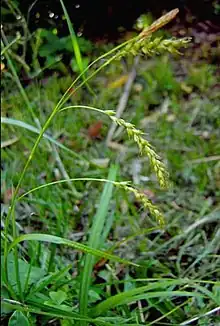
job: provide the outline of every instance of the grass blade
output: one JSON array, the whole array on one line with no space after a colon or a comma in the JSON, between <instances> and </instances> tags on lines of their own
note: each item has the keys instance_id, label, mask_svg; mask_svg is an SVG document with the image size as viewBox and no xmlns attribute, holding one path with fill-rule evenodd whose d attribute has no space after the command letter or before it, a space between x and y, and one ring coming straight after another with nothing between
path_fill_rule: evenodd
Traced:
<instances>
[{"instance_id":1,"label":"grass blade","mask_svg":"<svg viewBox=\"0 0 220 326\"><path fill-rule=\"evenodd\" d=\"M1 51L1 55L2 57L5 53L6 52L7 52L10 47L11 49L11 46L15 44L17 41L21 39L21 37L20 32L10 43L5 46L2 47Z\"/></svg>"},{"instance_id":2,"label":"grass blade","mask_svg":"<svg viewBox=\"0 0 220 326\"><path fill-rule=\"evenodd\" d=\"M138 266L137 264L127 261L116 256L100 250L92 248L88 246L81 244L77 242L73 241L61 237L45 234L35 233L33 234L27 234L17 237L11 244L8 249L8 253L19 243L23 241L36 241L47 242L61 245L65 245L73 248L80 251L96 256L101 257L126 264L135 265L133 266Z\"/></svg>"},{"instance_id":3,"label":"grass blade","mask_svg":"<svg viewBox=\"0 0 220 326\"><path fill-rule=\"evenodd\" d=\"M89 322L107 326L109 323L96 319L89 318L82 316L75 312L63 310L56 307L57 308L50 307L43 304L37 305L35 306L34 304L24 305L21 303L17 301L7 299L3 299L2 305L11 309L15 309L19 311L22 311L26 313L28 312L31 313L45 316L49 316L53 318L69 319L73 321L74 320L78 321L83 320L85 320Z\"/></svg>"},{"instance_id":4,"label":"grass blade","mask_svg":"<svg viewBox=\"0 0 220 326\"><path fill-rule=\"evenodd\" d=\"M103 230L104 224L106 220L109 205L113 189L113 183L107 183L104 188L100 201L99 207L96 215L94 218L89 240L88 242L89 246L95 250L98 248L102 239L101 235ZM81 280L80 293L79 301L80 303L79 310L80 308L80 314L87 315L88 307L88 295L91 279L92 270L94 265L94 257L89 254L85 257L83 272ZM110 169L108 179L114 181L116 177L117 167L113 166ZM88 325L82 320L81 325L82 326Z\"/></svg>"},{"instance_id":5,"label":"grass blade","mask_svg":"<svg viewBox=\"0 0 220 326\"><path fill-rule=\"evenodd\" d=\"M85 76L83 63L79 45L78 43L76 34L74 30L67 11L63 1L61 0L60 1L61 5L66 19L69 31L71 38L73 48L77 65L82 76L83 80L85 80ZM93 96L95 94L89 86L87 82L86 81L86 86Z\"/></svg>"},{"instance_id":6,"label":"grass blade","mask_svg":"<svg viewBox=\"0 0 220 326\"><path fill-rule=\"evenodd\" d=\"M189 292L180 290L172 291L169 290L170 286L188 285L196 289L197 285L193 284L190 280L178 279L174 280L170 280L160 281L154 282L148 285L144 286L120 293L116 295L112 296L98 304L96 307L91 310L92 316L99 316L106 312L110 310L114 307L140 300L144 299L155 298L168 298L174 296L190 296L209 297L208 293L201 293L200 288L197 288L198 292L193 291ZM152 290L160 290L158 291L152 292ZM164 291L161 290L164 288Z\"/></svg>"},{"instance_id":7,"label":"grass blade","mask_svg":"<svg viewBox=\"0 0 220 326\"><path fill-rule=\"evenodd\" d=\"M19 120L11 118L3 117L1 117L1 123L3 124L7 124L12 125L23 128L37 134L40 134L40 130L37 128L29 124ZM76 158L77 158L82 161L84 161L88 163L90 163L87 159L75 152L71 150L70 149L59 142L57 141L53 138L45 133L44 132L43 137L60 148L70 153Z\"/></svg>"}]
</instances>

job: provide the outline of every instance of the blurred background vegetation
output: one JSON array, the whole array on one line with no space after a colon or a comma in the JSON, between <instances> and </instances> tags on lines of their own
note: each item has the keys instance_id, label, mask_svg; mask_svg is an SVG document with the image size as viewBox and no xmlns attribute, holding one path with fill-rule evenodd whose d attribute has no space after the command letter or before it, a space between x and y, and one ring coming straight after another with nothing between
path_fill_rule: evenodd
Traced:
<instances>
[{"instance_id":1,"label":"blurred background vegetation","mask_svg":"<svg viewBox=\"0 0 220 326\"><path fill-rule=\"evenodd\" d=\"M54 140L51 146L43 139L26 174L20 190L21 194L34 187L65 178L107 178L111 163L118 164L117 180L130 180L141 189L152 202L164 213L166 225L163 231L134 198L120 190L115 190L108 204L104 239L99 248L108 251L115 247L114 253L127 260L140 264L142 268L129 267L122 263L111 263L104 259L96 261L93 271L89 296L89 308L114 294L139 287L133 280L139 278L185 278L210 281L204 288L212 294L212 298L196 298L190 299L185 297L141 299L132 305L119 307L105 315L110 325L125 325L116 315L135 325L219 325L219 288L220 266L219 262L220 178L220 89L219 70L220 34L219 17L220 7L217 1L189 1L185 0L159 1L64 1L73 29L71 34L60 1L6 0L1 2L1 53L2 129L1 194L2 230L8 212L13 193L40 127L44 124L55 105L72 82L94 59L135 35L166 11L178 7L181 13L162 30L155 33L159 37L192 37L192 41L180 56L166 55L151 58L141 57L137 65L129 58L114 62L71 97L68 103L72 105L89 105L108 110L116 110L121 97L124 93L133 68L135 72L123 118L145 132L148 138L167 165L172 183L171 189L164 191L160 190L146 158L140 157L137 149L121 128L116 129L107 147L106 137L111 126L108 119L85 110L63 111L52 122L46 135ZM17 227L21 234L44 233L86 243L90 226L98 208L103 185L82 181L71 185L65 184L41 189L18 203L15 210ZM82 254L71 249L57 248L53 244L45 245L33 242L28 245L25 241L19 250L26 265L37 267L31 285L49 273L56 273L70 265L65 274L42 287L38 299L49 305L69 304L77 307L80 288L80 269L82 265ZM73 325L68 319L49 316L39 316L30 312L13 317L12 313L15 309L2 307L2 323L19 326L19 318L28 323L21 325ZM51 294L51 289L63 297L59 304ZM4 284L2 290L5 297L11 299ZM11 261L11 276L13 280L15 267ZM36 308L37 304L29 300L26 304ZM126 281L119 286L113 282ZM196 317L196 321L184 323Z\"/></svg>"}]
</instances>

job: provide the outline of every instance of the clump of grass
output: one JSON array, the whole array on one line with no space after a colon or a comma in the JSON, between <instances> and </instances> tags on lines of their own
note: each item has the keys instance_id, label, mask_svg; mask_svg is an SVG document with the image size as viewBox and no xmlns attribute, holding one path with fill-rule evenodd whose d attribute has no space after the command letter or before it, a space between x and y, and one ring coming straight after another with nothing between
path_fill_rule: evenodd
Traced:
<instances>
[{"instance_id":1,"label":"clump of grass","mask_svg":"<svg viewBox=\"0 0 220 326\"><path fill-rule=\"evenodd\" d=\"M70 97L75 92L92 78L101 70L112 62L112 61L121 56L121 54L125 54L123 51L125 50L127 55L133 55L138 53L132 53L127 46L135 45L135 44L138 39L141 47L142 47L144 41L145 43L149 42L148 36L153 32L170 21L178 12L178 10L174 10L170 15L168 14L163 17L154 23L148 29L148 30L133 39L130 40L110 51L96 60L85 69L79 76L70 86L57 104L49 117L45 123L34 145L24 168L22 172L18 183L13 196L12 201L11 208L8 215L6 225L6 231L8 226L10 217L15 205L17 195L25 174L33 158L40 141L51 122L62 107L67 101ZM127 124L127 129L131 135L132 130L132 133L134 138L138 143L141 150L147 152L152 164L155 169L160 181L163 186L165 186L165 179L163 178L164 172L164 168L159 162L159 157L155 155L152 149L148 146L147 142L142 140L140 137L140 133L130 126L130 128ZM117 52L113 56L98 68L90 75L85 79L77 86L73 88L79 79L93 64L107 56L111 55L113 52ZM180 47L183 43L181 42L177 43L172 39L167 48L170 52L172 43L176 45L178 43ZM155 50L152 46L151 51ZM123 122L119 120L119 124ZM189 42L188 38L186 41ZM158 45L154 42L153 44ZM118 53L118 48L120 50ZM15 226L15 221L13 223Z\"/></svg>"},{"instance_id":2,"label":"clump of grass","mask_svg":"<svg viewBox=\"0 0 220 326\"><path fill-rule=\"evenodd\" d=\"M209 289L215 284L207 281L208 286L200 286L201 280L177 279L147 279L143 277L138 280L129 280L130 289L121 291L119 285L120 281L106 281L104 286L107 290L97 291L95 303L89 300L92 292L91 281L97 257L116 262L124 266L130 263L136 272L145 270L136 264L122 259L106 251L101 250L108 233L103 236L107 229L106 224L110 222L107 217L114 186L128 193L132 193L155 218L160 225L164 224L163 216L155 205L136 187L129 182L116 181L117 167L111 166L107 179L83 178L77 178L61 180L39 186L28 191L20 197L18 192L28 168L34 157L38 146L42 138L46 136L45 132L54 118L63 111L72 108L83 108L105 114L115 123L124 127L128 135L138 146L141 154L147 156L162 188L166 188L169 184L169 175L167 169L152 146L144 137L144 133L126 120L117 118L114 111L106 111L91 107L81 106L74 106L64 107L70 96L84 85L100 71L114 60L124 56L144 54L148 56L156 55L165 52L178 53L180 48L188 43L189 39L178 39L163 40L159 38L152 39L151 34L166 23L178 13L176 9L151 25L137 36L105 54L91 64L82 73L71 85L57 104L41 130L37 129L38 136L22 172L12 199L11 207L7 216L3 235L4 241L4 265L5 269L3 275L4 284L10 295L10 299L5 298L4 302L8 308L17 309L15 316L12 315L11 324L18 317L27 324L27 319L33 314L46 315L44 322L55 318L60 319L63 324L71 325L75 323L81 326L92 324L97 325L114 325L145 324L148 312L151 307L161 312L162 316L158 320L171 316L169 320L177 323L184 320L185 312L182 308L183 304L190 304L189 299L179 304L176 299L182 297L193 298L196 304L208 300L213 301L209 311L216 311L212 304L217 304L217 294ZM80 181L96 181L105 183L105 185L96 214L92 221L91 229L84 235L87 245L64 238L48 234L30 233L19 236L15 218L15 206L20 199L36 190L56 184L67 182L73 182ZM35 254L31 258L30 263L19 259L20 253L19 244L25 241L29 241L29 245L34 241L40 243L49 243L53 245L50 249L50 261L46 274L44 269L43 277L39 276L39 270L35 270ZM68 246L84 253L80 258L80 266L74 266L78 272L78 276L74 280L71 274L66 275L72 266L58 266L55 257L56 245ZM104 63L89 74L85 75L89 68L100 60L109 57ZM147 302L147 307L142 310L141 301ZM130 305L135 302L137 307L133 310ZM51 267L52 263L56 267L51 274ZM119 293L112 295L110 288ZM125 287L127 280L122 280L121 282ZM27 257L26 247L24 247L24 256ZM108 268L111 273L112 269L109 262ZM77 84L82 75L83 81ZM12 237L9 231L12 224ZM77 306L72 305L73 299ZM13 250L14 257L10 254ZM61 250L60 256L64 255ZM11 269L14 273L12 278ZM22 314L17 313L22 310Z\"/></svg>"}]
</instances>

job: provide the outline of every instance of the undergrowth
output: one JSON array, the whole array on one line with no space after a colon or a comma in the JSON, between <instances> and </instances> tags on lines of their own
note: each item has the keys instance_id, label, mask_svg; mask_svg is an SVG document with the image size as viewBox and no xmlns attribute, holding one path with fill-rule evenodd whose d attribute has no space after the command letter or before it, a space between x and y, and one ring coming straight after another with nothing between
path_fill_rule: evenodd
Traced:
<instances>
[{"instance_id":1,"label":"undergrowth","mask_svg":"<svg viewBox=\"0 0 220 326\"><path fill-rule=\"evenodd\" d=\"M219 290L219 208L217 203L219 182L218 107L218 92L214 89L217 82L213 67L208 68L209 80L203 79L201 84L198 70L193 67L189 68L189 77L177 80L168 53L176 53L188 43L189 39L164 39L151 34L177 15L178 10L174 10L144 29L139 35L104 54L84 70L76 38L63 3L61 1L69 27L78 64L81 75L72 82L70 77L59 78L52 76L46 82L36 81L24 89L19 79L9 50L4 51L16 91L5 86L2 101L3 149L2 198L2 320L9 325L142 325L184 325L193 324L195 320L198 325L214 325L218 322ZM109 86L108 79L123 74L123 66L118 64L123 56L129 60L137 55L141 56L138 75L135 82L127 110L122 118L118 118L114 108L123 85ZM110 147L106 147L104 140L109 123L115 123L118 127ZM95 76L106 67L107 73L99 76ZM146 62L142 54L147 55L149 66L146 70ZM3 48L8 47L3 36ZM130 136L125 141L124 130ZM148 57L163 55L153 60ZM163 193L159 188L167 188Z\"/></svg>"}]
</instances>

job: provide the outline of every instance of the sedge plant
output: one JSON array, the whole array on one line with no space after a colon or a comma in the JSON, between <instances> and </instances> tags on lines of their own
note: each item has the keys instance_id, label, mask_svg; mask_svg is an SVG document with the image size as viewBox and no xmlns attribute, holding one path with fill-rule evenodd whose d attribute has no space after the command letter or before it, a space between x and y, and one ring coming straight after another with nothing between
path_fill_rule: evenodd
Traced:
<instances>
[{"instance_id":1,"label":"sedge plant","mask_svg":"<svg viewBox=\"0 0 220 326\"><path fill-rule=\"evenodd\" d=\"M190 40L189 38L172 39L154 38L152 34L171 20L177 15L179 9L175 9L154 22L151 26L144 29L140 34L109 51L91 63L71 84L57 104L42 127L32 128L38 135L30 154L21 173L11 201L10 208L6 217L2 234L4 252L3 257L3 281L7 294L3 300L4 307L10 311L14 311L9 320L9 325L13 325L16 320L26 325L34 324L33 315L43 315L46 322L52 319L60 320L60 325L70 325L77 324L81 326L92 325L136 325L145 324L142 312L131 313L128 306L134 303L140 303L142 299L150 303L156 298L169 302L170 313L166 313L167 316L178 311L182 313L182 304L175 307L172 303L172 297L187 297L186 303L193 298L204 299L211 298L217 305L217 298L205 287L200 285L199 281L184 279L150 279L132 280L136 284L132 289L121 292L115 281L116 294L108 296L98 304L92 306L88 303L91 292L91 281L94 266L100 258L139 268L142 268L134 262L127 261L113 254L113 251L102 251L103 243L109 234L105 232L110 201L114 189L131 193L156 220L161 227L164 223L163 213L136 187L129 181L117 181L118 166L112 164L107 178L69 178L49 183L27 190L24 194L20 195L19 191L26 173L34 157L40 142L43 137L54 144L58 145L46 132L54 118L66 110L83 109L106 115L112 121L125 129L129 137L137 144L141 155L147 156L150 164L156 175L161 188L167 188L169 184L169 175L166 167L152 146L145 138L143 132L127 121L118 118L113 110L106 110L84 105L64 106L73 94L89 82L93 77L110 64L126 56L145 55L149 57L167 52L172 53L179 53L179 49L186 46ZM97 211L88 234L88 240L85 244L49 234L37 233L19 234L16 223L15 209L18 202L32 193L46 187L51 187L65 182L77 185L78 181L101 182L105 184ZM20 258L21 249L20 244L25 241L67 246L83 253L80 260L78 281L76 285L69 273L71 264L47 274L34 266L34 259L29 262ZM73 305L68 290L71 284L77 288L75 296L78 300ZM11 123L5 118L4 123ZM61 2L65 13L65 5ZM70 22L68 18L68 24L70 29ZM89 69L94 66L94 71ZM13 269L15 274L10 274Z\"/></svg>"}]
</instances>

